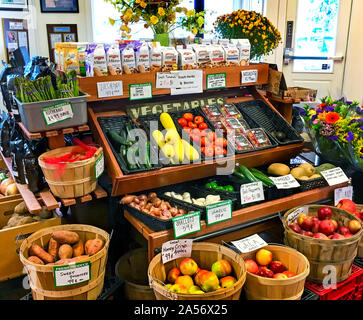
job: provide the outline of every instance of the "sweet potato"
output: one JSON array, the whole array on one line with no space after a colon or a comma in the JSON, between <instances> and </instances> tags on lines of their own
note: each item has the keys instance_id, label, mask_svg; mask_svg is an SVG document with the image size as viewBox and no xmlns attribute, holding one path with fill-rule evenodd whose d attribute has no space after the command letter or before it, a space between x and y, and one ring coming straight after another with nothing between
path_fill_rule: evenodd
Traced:
<instances>
[{"instance_id":1,"label":"sweet potato","mask_svg":"<svg viewBox=\"0 0 363 320\"><path fill-rule=\"evenodd\" d=\"M81 255L83 256L78 256L71 259L70 259L69 263L73 262L80 263L78 262L83 262L89 260L90 257L87 255Z\"/></svg>"},{"instance_id":2,"label":"sweet potato","mask_svg":"<svg viewBox=\"0 0 363 320\"><path fill-rule=\"evenodd\" d=\"M84 248L83 241L81 240L74 245L73 246L73 257L75 257L82 256L84 253Z\"/></svg>"},{"instance_id":3,"label":"sweet potato","mask_svg":"<svg viewBox=\"0 0 363 320\"><path fill-rule=\"evenodd\" d=\"M72 245L78 242L79 240L79 235L75 232L69 231L65 231L57 231L53 232L52 237L55 240L61 244L67 244Z\"/></svg>"},{"instance_id":4,"label":"sweet potato","mask_svg":"<svg viewBox=\"0 0 363 320\"><path fill-rule=\"evenodd\" d=\"M50 263L54 262L54 260L53 256L46 252L43 248L38 245L33 244L29 249L29 255L32 256L36 256L46 263Z\"/></svg>"},{"instance_id":5,"label":"sweet potato","mask_svg":"<svg viewBox=\"0 0 363 320\"><path fill-rule=\"evenodd\" d=\"M94 255L102 249L104 245L104 243L102 239L95 239L91 240L88 240L85 244L85 253L90 256Z\"/></svg>"},{"instance_id":6,"label":"sweet potato","mask_svg":"<svg viewBox=\"0 0 363 320\"><path fill-rule=\"evenodd\" d=\"M65 259L69 259L72 258L73 254L73 250L71 246L67 244L64 244L59 247L58 255L61 260Z\"/></svg>"},{"instance_id":7,"label":"sweet potato","mask_svg":"<svg viewBox=\"0 0 363 320\"><path fill-rule=\"evenodd\" d=\"M36 264L44 265L44 263L41 259L36 256L31 256L28 258L28 262L29 261Z\"/></svg>"},{"instance_id":8,"label":"sweet potato","mask_svg":"<svg viewBox=\"0 0 363 320\"><path fill-rule=\"evenodd\" d=\"M56 260L58 255L59 243L55 240L52 238L51 237L48 243L48 252L52 257L53 255L54 261Z\"/></svg>"}]
</instances>

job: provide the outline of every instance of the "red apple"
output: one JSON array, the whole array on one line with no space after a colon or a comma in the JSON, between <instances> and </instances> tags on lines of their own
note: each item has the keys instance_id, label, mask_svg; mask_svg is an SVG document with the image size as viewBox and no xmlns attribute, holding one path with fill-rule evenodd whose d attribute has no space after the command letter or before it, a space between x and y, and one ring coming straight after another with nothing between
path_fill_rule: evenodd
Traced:
<instances>
[{"instance_id":1,"label":"red apple","mask_svg":"<svg viewBox=\"0 0 363 320\"><path fill-rule=\"evenodd\" d=\"M313 233L310 231L305 231L303 230L301 234L308 237L313 237Z\"/></svg>"},{"instance_id":2,"label":"red apple","mask_svg":"<svg viewBox=\"0 0 363 320\"><path fill-rule=\"evenodd\" d=\"M338 224L336 220L332 219L331 220L335 227L335 230L333 231L337 231L338 227Z\"/></svg>"},{"instance_id":3,"label":"red apple","mask_svg":"<svg viewBox=\"0 0 363 320\"><path fill-rule=\"evenodd\" d=\"M362 227L360 222L357 220L351 220L350 222L349 220L349 224L348 227L351 233L354 234L355 234L360 231Z\"/></svg>"},{"instance_id":4,"label":"red apple","mask_svg":"<svg viewBox=\"0 0 363 320\"><path fill-rule=\"evenodd\" d=\"M331 237L332 240L337 240L344 239L344 236L340 234L336 233L334 233L334 234L329 237L329 238Z\"/></svg>"},{"instance_id":5,"label":"red apple","mask_svg":"<svg viewBox=\"0 0 363 320\"><path fill-rule=\"evenodd\" d=\"M289 271L284 271L283 274L284 274L289 278L295 277L296 275L296 274L288 270Z\"/></svg>"},{"instance_id":6,"label":"red apple","mask_svg":"<svg viewBox=\"0 0 363 320\"><path fill-rule=\"evenodd\" d=\"M319 226L321 221L318 218L314 217L313 220L313 226L311 231L314 233L318 233L319 231Z\"/></svg>"},{"instance_id":7,"label":"red apple","mask_svg":"<svg viewBox=\"0 0 363 320\"><path fill-rule=\"evenodd\" d=\"M305 217L304 217L301 227L306 231L311 231L311 230L313 226L313 217L311 216L307 216Z\"/></svg>"},{"instance_id":8,"label":"red apple","mask_svg":"<svg viewBox=\"0 0 363 320\"><path fill-rule=\"evenodd\" d=\"M325 234L321 233L315 233L313 237L317 239L327 240L329 239Z\"/></svg>"},{"instance_id":9,"label":"red apple","mask_svg":"<svg viewBox=\"0 0 363 320\"><path fill-rule=\"evenodd\" d=\"M347 199L343 199L338 203L337 208L339 208L347 211L354 214L357 210L356 204L351 200Z\"/></svg>"},{"instance_id":10,"label":"red apple","mask_svg":"<svg viewBox=\"0 0 363 320\"><path fill-rule=\"evenodd\" d=\"M288 279L288 276L285 274L281 273L277 273L275 274L274 274L273 278L276 279L281 279L279 280L284 279Z\"/></svg>"},{"instance_id":11,"label":"red apple","mask_svg":"<svg viewBox=\"0 0 363 320\"><path fill-rule=\"evenodd\" d=\"M297 221L298 225L301 227L303 222L306 216L307 218L307 215L306 214L302 214L298 216Z\"/></svg>"},{"instance_id":12,"label":"red apple","mask_svg":"<svg viewBox=\"0 0 363 320\"><path fill-rule=\"evenodd\" d=\"M353 236L354 235L350 233L346 233L344 236L344 238L348 238Z\"/></svg>"},{"instance_id":13,"label":"red apple","mask_svg":"<svg viewBox=\"0 0 363 320\"><path fill-rule=\"evenodd\" d=\"M320 220L324 220L331 217L333 212L332 213L332 209L328 207L323 207L318 210L318 217Z\"/></svg>"},{"instance_id":14,"label":"red apple","mask_svg":"<svg viewBox=\"0 0 363 320\"><path fill-rule=\"evenodd\" d=\"M286 270L285 266L279 261L272 261L268 266L268 268L276 274L281 273Z\"/></svg>"},{"instance_id":15,"label":"red apple","mask_svg":"<svg viewBox=\"0 0 363 320\"><path fill-rule=\"evenodd\" d=\"M302 230L300 226L296 223L293 223L288 226L295 232L301 234Z\"/></svg>"},{"instance_id":16,"label":"red apple","mask_svg":"<svg viewBox=\"0 0 363 320\"><path fill-rule=\"evenodd\" d=\"M323 233L328 236L335 232L335 226L332 222L331 220L322 220L319 226L319 232L322 233Z\"/></svg>"},{"instance_id":17,"label":"red apple","mask_svg":"<svg viewBox=\"0 0 363 320\"><path fill-rule=\"evenodd\" d=\"M266 267L260 267L260 269L258 275L262 277L271 278L273 278L274 273L272 272L274 271L272 271Z\"/></svg>"},{"instance_id":18,"label":"red apple","mask_svg":"<svg viewBox=\"0 0 363 320\"><path fill-rule=\"evenodd\" d=\"M345 234L350 233L350 231L348 227L344 226L340 226L338 230L339 233L344 236Z\"/></svg>"},{"instance_id":19,"label":"red apple","mask_svg":"<svg viewBox=\"0 0 363 320\"><path fill-rule=\"evenodd\" d=\"M362 214L359 212L355 212L354 214L357 218L362 219Z\"/></svg>"},{"instance_id":20,"label":"red apple","mask_svg":"<svg viewBox=\"0 0 363 320\"><path fill-rule=\"evenodd\" d=\"M246 260L245 263L247 272L249 272L253 274L258 274L259 270L259 268L257 264L254 260L248 259L250 260Z\"/></svg>"}]
</instances>

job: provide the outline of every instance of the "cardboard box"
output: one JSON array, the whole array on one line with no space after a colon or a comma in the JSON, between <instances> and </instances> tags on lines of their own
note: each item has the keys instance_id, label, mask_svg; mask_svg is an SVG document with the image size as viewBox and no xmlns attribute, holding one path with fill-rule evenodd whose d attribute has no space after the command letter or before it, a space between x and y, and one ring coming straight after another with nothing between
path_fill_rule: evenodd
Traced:
<instances>
[{"instance_id":1,"label":"cardboard box","mask_svg":"<svg viewBox=\"0 0 363 320\"><path fill-rule=\"evenodd\" d=\"M294 87L288 87L288 89L284 91L283 92L283 98L286 98L299 99L303 102L304 101L314 102L316 100L317 94L317 90L309 89L310 88Z\"/></svg>"}]
</instances>

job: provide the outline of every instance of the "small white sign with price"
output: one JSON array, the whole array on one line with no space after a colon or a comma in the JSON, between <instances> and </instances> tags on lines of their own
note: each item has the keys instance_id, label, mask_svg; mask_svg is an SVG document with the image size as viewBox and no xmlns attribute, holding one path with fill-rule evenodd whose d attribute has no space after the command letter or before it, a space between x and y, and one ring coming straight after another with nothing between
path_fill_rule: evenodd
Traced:
<instances>
[{"instance_id":1,"label":"small white sign with price","mask_svg":"<svg viewBox=\"0 0 363 320\"><path fill-rule=\"evenodd\" d=\"M349 179L344 172L340 167L321 172L321 174L330 186L333 186L344 183L349 182Z\"/></svg>"},{"instance_id":2,"label":"small white sign with price","mask_svg":"<svg viewBox=\"0 0 363 320\"><path fill-rule=\"evenodd\" d=\"M253 183L241 185L240 193L241 197L241 203L242 205L256 202L265 200L263 185L261 181Z\"/></svg>"},{"instance_id":3,"label":"small white sign with price","mask_svg":"<svg viewBox=\"0 0 363 320\"><path fill-rule=\"evenodd\" d=\"M108 82L98 82L97 84L98 94L98 98L105 98L110 97L123 96L123 82L121 81L112 81Z\"/></svg>"},{"instance_id":4,"label":"small white sign with price","mask_svg":"<svg viewBox=\"0 0 363 320\"><path fill-rule=\"evenodd\" d=\"M219 203L207 206L206 208L207 216L207 225L211 225L217 223L232 219L232 202L231 200Z\"/></svg>"},{"instance_id":5,"label":"small white sign with price","mask_svg":"<svg viewBox=\"0 0 363 320\"><path fill-rule=\"evenodd\" d=\"M172 219L173 223L174 233L176 239L190 234L195 233L201 230L201 216L200 212L195 212L190 214L175 218Z\"/></svg>"},{"instance_id":6,"label":"small white sign with price","mask_svg":"<svg viewBox=\"0 0 363 320\"><path fill-rule=\"evenodd\" d=\"M156 76L156 88L161 89L169 89L173 87L177 84L178 78L178 74L176 73L166 72L162 73L158 72Z\"/></svg>"},{"instance_id":7,"label":"small white sign with price","mask_svg":"<svg viewBox=\"0 0 363 320\"><path fill-rule=\"evenodd\" d=\"M42 108L42 111L45 122L47 126L48 126L73 118L73 108L71 103L69 102L63 102L65 103L61 103L51 106Z\"/></svg>"},{"instance_id":8,"label":"small white sign with price","mask_svg":"<svg viewBox=\"0 0 363 320\"><path fill-rule=\"evenodd\" d=\"M279 189L287 189L296 188L300 187L300 185L294 177L290 174L285 176L279 177L270 177L270 178L275 184L278 190Z\"/></svg>"},{"instance_id":9,"label":"small white sign with price","mask_svg":"<svg viewBox=\"0 0 363 320\"><path fill-rule=\"evenodd\" d=\"M255 250L262 248L268 245L258 234L256 234L237 241L232 241L231 243L242 253L248 253Z\"/></svg>"},{"instance_id":10,"label":"small white sign with price","mask_svg":"<svg viewBox=\"0 0 363 320\"><path fill-rule=\"evenodd\" d=\"M66 266L54 267L53 269L55 284L56 287L61 287L70 286L85 282L91 280L90 269L90 262L79 263L75 264Z\"/></svg>"},{"instance_id":11,"label":"small white sign with price","mask_svg":"<svg viewBox=\"0 0 363 320\"><path fill-rule=\"evenodd\" d=\"M152 83L146 83L142 84L131 84L129 88L130 100L139 100L148 99L152 98Z\"/></svg>"},{"instance_id":12,"label":"small white sign with price","mask_svg":"<svg viewBox=\"0 0 363 320\"><path fill-rule=\"evenodd\" d=\"M194 93L202 93L203 91L203 71L201 70L188 70L184 71L176 71L171 73L177 73L178 77L176 86L171 88L171 95L191 94Z\"/></svg>"},{"instance_id":13,"label":"small white sign with price","mask_svg":"<svg viewBox=\"0 0 363 320\"><path fill-rule=\"evenodd\" d=\"M246 71L241 71L241 83L243 84L256 83L258 80L258 70L244 70Z\"/></svg>"},{"instance_id":14,"label":"small white sign with price","mask_svg":"<svg viewBox=\"0 0 363 320\"><path fill-rule=\"evenodd\" d=\"M97 161L96 159L95 168L95 174L97 180L100 176L101 176L104 171L104 155L102 154L100 158Z\"/></svg>"},{"instance_id":15,"label":"small white sign with price","mask_svg":"<svg viewBox=\"0 0 363 320\"><path fill-rule=\"evenodd\" d=\"M352 186L348 186L350 187L340 188L335 190L334 193L335 204L333 205L337 206L340 201L346 199L353 200L353 188Z\"/></svg>"},{"instance_id":16,"label":"small white sign with price","mask_svg":"<svg viewBox=\"0 0 363 320\"><path fill-rule=\"evenodd\" d=\"M220 73L218 74L208 74L206 77L207 82L206 86L207 90L214 89L226 88L226 73Z\"/></svg>"},{"instance_id":17,"label":"small white sign with price","mask_svg":"<svg viewBox=\"0 0 363 320\"><path fill-rule=\"evenodd\" d=\"M186 240L182 239L180 240L174 240L167 242L162 245L162 260L163 264L181 257L189 257L191 256L193 240Z\"/></svg>"},{"instance_id":18,"label":"small white sign with price","mask_svg":"<svg viewBox=\"0 0 363 320\"><path fill-rule=\"evenodd\" d=\"M287 224L289 224L293 222L296 218L302 214L308 214L309 212L308 207L302 207L295 210L287 216L286 220Z\"/></svg>"}]
</instances>

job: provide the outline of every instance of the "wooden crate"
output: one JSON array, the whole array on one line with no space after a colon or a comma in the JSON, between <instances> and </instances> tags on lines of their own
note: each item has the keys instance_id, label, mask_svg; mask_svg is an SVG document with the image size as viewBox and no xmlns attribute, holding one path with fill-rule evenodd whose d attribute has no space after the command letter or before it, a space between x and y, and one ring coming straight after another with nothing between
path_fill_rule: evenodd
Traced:
<instances>
[{"instance_id":1,"label":"wooden crate","mask_svg":"<svg viewBox=\"0 0 363 320\"><path fill-rule=\"evenodd\" d=\"M17 251L24 240L33 233L44 228L60 225L62 219L55 215L54 218L39 222L37 222L4 230L0 230L0 281L4 281L10 279L15 278L23 274L23 265L20 260ZM0 226L1 228L6 225L11 216L15 207L24 200L21 199L9 201L0 203ZM20 239L17 241L17 236Z\"/></svg>"},{"instance_id":2,"label":"wooden crate","mask_svg":"<svg viewBox=\"0 0 363 320\"><path fill-rule=\"evenodd\" d=\"M8 201L14 200L21 199L21 195L19 194L17 194L17 195L1 197L0 199L0 203L2 203ZM4 170L8 170L7 166L4 160L0 157L0 172L3 172Z\"/></svg>"}]
</instances>

